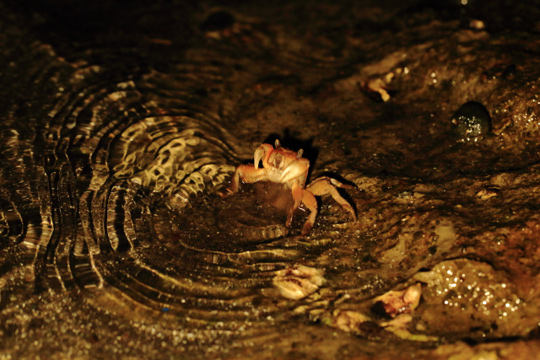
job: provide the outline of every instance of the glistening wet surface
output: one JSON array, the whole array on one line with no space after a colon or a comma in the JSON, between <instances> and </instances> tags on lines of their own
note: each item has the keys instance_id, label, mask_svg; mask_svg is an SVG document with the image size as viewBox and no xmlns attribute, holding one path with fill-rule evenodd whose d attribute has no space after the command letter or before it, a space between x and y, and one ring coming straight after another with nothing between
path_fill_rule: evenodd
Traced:
<instances>
[{"instance_id":1,"label":"glistening wet surface","mask_svg":"<svg viewBox=\"0 0 540 360\"><path fill-rule=\"evenodd\" d=\"M30 2L25 6L8 1L0 5L1 70L0 131L0 350L3 358L114 358L333 359L337 358L496 359L534 358L538 351L539 298L540 162L539 55L540 8L530 4L460 2L446 1L435 6L424 2L274 2L123 3ZM309 181L327 175L357 188L339 190L356 211L357 221L329 195L320 196L318 217L309 235L300 235L309 212L302 205L295 213L291 228L285 226L292 195L282 184L242 183L237 193L226 192L236 166L253 162L254 149L276 140L310 160Z\"/></svg>"}]
</instances>

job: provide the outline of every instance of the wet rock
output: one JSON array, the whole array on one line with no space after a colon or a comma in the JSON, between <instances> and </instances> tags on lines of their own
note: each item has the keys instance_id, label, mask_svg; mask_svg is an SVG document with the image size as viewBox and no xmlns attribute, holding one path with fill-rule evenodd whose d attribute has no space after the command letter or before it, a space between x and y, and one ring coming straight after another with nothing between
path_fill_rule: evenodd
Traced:
<instances>
[{"instance_id":1,"label":"wet rock","mask_svg":"<svg viewBox=\"0 0 540 360\"><path fill-rule=\"evenodd\" d=\"M431 334L438 334L448 336L459 336L466 331L471 338L497 337L521 334L524 335L536 327L536 321L531 320L525 321L527 311L525 301L516 295L515 285L502 273L497 271L486 263L479 262L466 259L459 259L450 261L441 262L430 271L416 274L415 279L427 283L422 295L423 301L422 305L418 309L421 327L429 328Z\"/></svg>"},{"instance_id":2,"label":"wet rock","mask_svg":"<svg viewBox=\"0 0 540 360\"><path fill-rule=\"evenodd\" d=\"M299 300L312 294L318 290L325 282L324 276L324 271L317 269L301 265L296 265L296 266L278 271L272 282L282 296L288 299L295 300Z\"/></svg>"},{"instance_id":3,"label":"wet rock","mask_svg":"<svg viewBox=\"0 0 540 360\"><path fill-rule=\"evenodd\" d=\"M488 111L480 102L470 101L461 106L452 117L451 121L454 127L454 130L457 136L464 140L468 140L474 138L487 135L491 130L491 119Z\"/></svg>"}]
</instances>

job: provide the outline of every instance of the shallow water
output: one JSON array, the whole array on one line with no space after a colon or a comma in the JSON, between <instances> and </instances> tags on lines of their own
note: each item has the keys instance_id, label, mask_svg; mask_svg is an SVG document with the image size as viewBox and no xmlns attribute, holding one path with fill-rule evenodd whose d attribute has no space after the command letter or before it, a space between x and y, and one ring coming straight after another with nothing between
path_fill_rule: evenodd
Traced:
<instances>
[{"instance_id":1,"label":"shallow water","mask_svg":"<svg viewBox=\"0 0 540 360\"><path fill-rule=\"evenodd\" d=\"M1 5L2 51L0 206L0 349L7 358L46 356L54 358L150 358L348 358L444 358L488 353L500 358L532 354L538 346L539 291L538 244L540 181L540 128L537 90L539 76L535 6L524 12L520 6L445 3L434 8L425 4L351 3L344 1L307 6L301 2L270 4L159 3L149 6L106 2L99 5L33 3L24 9L8 2ZM291 229L285 227L288 194L279 184L242 184L240 192L224 198L234 167L250 161L257 146L279 138L286 148L303 151L311 163L310 179L327 174L357 186L342 193L357 210L357 222L329 196L321 197L316 225L308 236L299 236L307 211L298 208ZM377 308L375 297L420 284L421 296L418 308L399 310L401 324ZM487 110L471 111L461 106L472 101ZM306 296L292 299L295 289Z\"/></svg>"}]
</instances>

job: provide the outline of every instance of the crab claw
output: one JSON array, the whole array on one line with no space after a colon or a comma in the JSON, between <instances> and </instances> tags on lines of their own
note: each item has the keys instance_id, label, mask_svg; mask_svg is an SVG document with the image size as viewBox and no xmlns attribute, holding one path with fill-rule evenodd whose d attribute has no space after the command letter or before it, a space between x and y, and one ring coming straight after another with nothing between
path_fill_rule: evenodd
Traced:
<instances>
[{"instance_id":1,"label":"crab claw","mask_svg":"<svg viewBox=\"0 0 540 360\"><path fill-rule=\"evenodd\" d=\"M256 150L254 154L254 166L255 168L259 168L259 164L262 159L263 163L269 153L269 151L273 150L272 146L268 144L261 144Z\"/></svg>"},{"instance_id":2,"label":"crab claw","mask_svg":"<svg viewBox=\"0 0 540 360\"><path fill-rule=\"evenodd\" d=\"M306 159L299 159L293 162L288 166L284 170L281 176L281 183L285 183L293 179L298 178L307 173L309 166L309 161Z\"/></svg>"}]
</instances>

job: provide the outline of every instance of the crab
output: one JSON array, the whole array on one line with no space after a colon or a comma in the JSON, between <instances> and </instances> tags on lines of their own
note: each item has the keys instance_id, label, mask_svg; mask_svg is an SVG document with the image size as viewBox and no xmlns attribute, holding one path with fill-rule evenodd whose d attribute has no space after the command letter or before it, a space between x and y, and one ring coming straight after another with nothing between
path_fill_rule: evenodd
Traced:
<instances>
[{"instance_id":1,"label":"crab","mask_svg":"<svg viewBox=\"0 0 540 360\"><path fill-rule=\"evenodd\" d=\"M295 210L302 204L311 212L303 226L301 234L306 235L310 232L318 212L318 206L315 196L330 195L351 215L356 222L356 214L351 204L340 195L337 188L351 189L356 187L341 182L328 176L318 177L306 186L308 171L310 164L308 159L302 157L303 153L302 149L297 152L282 147L278 139L274 146L265 143L260 145L254 152L254 164L242 165L237 166L228 189L228 194L235 194L239 189L241 179L245 183L254 183L260 181L269 181L274 183L283 184L286 189L291 191L293 204L288 211L286 223L286 227L290 227ZM262 162L262 168L258 165Z\"/></svg>"}]
</instances>

